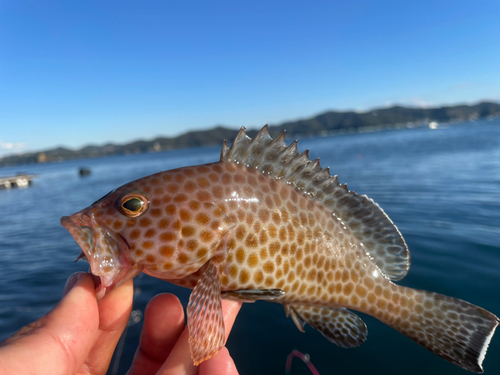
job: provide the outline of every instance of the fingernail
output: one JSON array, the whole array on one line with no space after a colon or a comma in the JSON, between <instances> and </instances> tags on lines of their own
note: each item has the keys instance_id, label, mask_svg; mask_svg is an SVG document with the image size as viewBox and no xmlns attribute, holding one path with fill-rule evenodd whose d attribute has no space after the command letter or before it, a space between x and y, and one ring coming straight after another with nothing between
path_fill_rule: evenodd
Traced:
<instances>
[{"instance_id":1,"label":"fingernail","mask_svg":"<svg viewBox=\"0 0 500 375\"><path fill-rule=\"evenodd\" d=\"M73 274L67 279L67 280L64 287L63 293L63 297L76 285L82 273L83 272L77 272Z\"/></svg>"}]
</instances>

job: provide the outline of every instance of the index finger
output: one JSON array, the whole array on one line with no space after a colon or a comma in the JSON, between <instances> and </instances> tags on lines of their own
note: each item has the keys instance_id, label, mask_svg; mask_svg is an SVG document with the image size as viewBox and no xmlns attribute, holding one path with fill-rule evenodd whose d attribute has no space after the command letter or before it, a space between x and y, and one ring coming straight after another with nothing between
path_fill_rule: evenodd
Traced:
<instances>
[{"instance_id":1,"label":"index finger","mask_svg":"<svg viewBox=\"0 0 500 375\"><path fill-rule=\"evenodd\" d=\"M128 322L133 302L133 281L130 280L98 301L99 319L99 328L95 342L86 359L80 373L85 374L105 374L108 368L116 346Z\"/></svg>"}]
</instances>

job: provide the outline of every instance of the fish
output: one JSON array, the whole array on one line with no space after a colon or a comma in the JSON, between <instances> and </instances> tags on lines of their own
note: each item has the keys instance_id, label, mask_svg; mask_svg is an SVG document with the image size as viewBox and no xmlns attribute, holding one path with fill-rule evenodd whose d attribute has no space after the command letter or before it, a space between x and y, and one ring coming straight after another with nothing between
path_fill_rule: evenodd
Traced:
<instances>
[{"instance_id":1,"label":"fish","mask_svg":"<svg viewBox=\"0 0 500 375\"><path fill-rule=\"evenodd\" d=\"M215 355L224 345L225 330L221 304L222 299L250 302L261 300L282 304L286 314L303 333L305 323L320 332L329 341L343 348L357 347L367 339L367 326L353 310L371 315L449 362L471 372L483 372L482 363L499 319L490 312L462 300L432 292L404 287L394 283L406 275L410 266L410 252L401 233L379 205L365 195L358 195L320 165L319 159L310 160L307 150L299 154L296 141L286 145L284 132L273 139L266 124L252 140L242 127L230 147L224 140L219 162L164 171L128 183L114 190L81 211L61 218L61 222L81 247L79 258L87 259L96 281L96 297L101 298L141 272L192 290L187 308L190 350L193 363L197 365Z\"/></svg>"}]
</instances>

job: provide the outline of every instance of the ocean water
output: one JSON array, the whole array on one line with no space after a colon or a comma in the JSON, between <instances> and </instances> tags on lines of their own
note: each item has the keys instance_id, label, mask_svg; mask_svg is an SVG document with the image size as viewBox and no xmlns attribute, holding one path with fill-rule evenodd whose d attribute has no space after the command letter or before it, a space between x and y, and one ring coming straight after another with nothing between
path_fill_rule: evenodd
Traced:
<instances>
[{"instance_id":1,"label":"ocean water","mask_svg":"<svg viewBox=\"0 0 500 375\"><path fill-rule=\"evenodd\" d=\"M321 157L322 167L330 166L332 174L338 174L340 181L359 194L367 194L385 210L401 231L410 248L412 263L408 276L398 283L406 286L434 291L466 300L499 315L500 311L500 119L492 121L440 126L437 130L413 129L300 140L299 150L310 148L311 158ZM123 183L162 170L218 161L220 147L211 147L150 154L133 155L0 169L0 176L21 172L36 173L38 177L30 188L0 191L1 210L0 221L0 341L48 311L59 301L66 278L73 272L89 268L86 262L73 263L80 249L66 230L58 224L60 217L80 210ZM258 302L244 305L227 344L241 374L284 374L287 355L294 349L307 353L320 374L460 374L467 373L439 358L374 318L361 314L369 329L368 340L357 349L342 349L326 341L319 333L309 327L301 334L286 316L281 305ZM190 291L146 276L139 276L135 282L136 294L133 309L140 312L154 295L163 292L174 292L186 305ZM125 374L136 348L142 324L141 320L128 328L120 361L116 364L114 373ZM500 374L500 338L494 337L483 365L487 374ZM292 374L311 374L306 366L296 358L292 366ZM80 166L89 167L93 173L81 179L77 173Z\"/></svg>"}]
</instances>

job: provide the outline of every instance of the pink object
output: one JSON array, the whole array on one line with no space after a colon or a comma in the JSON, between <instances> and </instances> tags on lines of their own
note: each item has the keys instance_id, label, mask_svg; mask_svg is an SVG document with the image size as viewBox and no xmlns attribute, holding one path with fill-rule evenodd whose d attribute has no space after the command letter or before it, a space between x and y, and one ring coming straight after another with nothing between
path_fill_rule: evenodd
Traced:
<instances>
[{"instance_id":1,"label":"pink object","mask_svg":"<svg viewBox=\"0 0 500 375\"><path fill-rule=\"evenodd\" d=\"M298 350L294 350L288 355L286 365L286 374L290 374L292 361L294 357L298 357L299 358L306 364L313 375L319 375L319 373L312 363L310 361L310 357L308 354L304 354L298 351Z\"/></svg>"}]
</instances>

